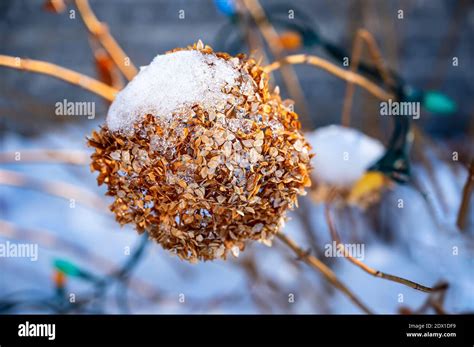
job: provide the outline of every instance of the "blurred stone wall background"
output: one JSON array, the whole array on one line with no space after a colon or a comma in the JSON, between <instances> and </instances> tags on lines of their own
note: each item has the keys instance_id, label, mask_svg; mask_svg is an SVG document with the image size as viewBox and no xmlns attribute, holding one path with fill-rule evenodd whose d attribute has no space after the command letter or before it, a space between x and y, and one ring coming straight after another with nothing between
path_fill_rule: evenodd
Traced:
<instances>
[{"instance_id":1,"label":"blurred stone wall background","mask_svg":"<svg viewBox=\"0 0 474 347\"><path fill-rule=\"evenodd\" d=\"M425 0L399 1L355 0L341 1L327 0L269 1L262 0L263 7L276 3L287 4L288 8L296 8L295 17L300 10L311 16L323 35L350 50L356 28L366 28L375 35L388 64L399 71L409 83L428 88L439 88L454 98L459 104L459 112L451 118L433 117L423 111L420 123L423 128L438 136L454 136L472 134L474 111L472 98L474 94L473 46L474 42L474 2L467 0ZM148 64L155 55L178 46L185 46L199 39L213 46L217 34L228 19L216 9L212 0L117 0L113 1L90 1L99 19L108 23L111 31L137 66ZM70 19L67 13L57 15L42 10L43 1L31 0L2 0L0 4L0 53L50 61L92 76L96 73L88 41L88 35L80 18ZM65 99L72 101L86 101L97 100L97 110L99 121L104 119L107 105L89 93L47 77L1 68L0 73L0 113L7 129L29 134L48 129L57 129L65 122L84 122L87 128L94 126L82 118L60 118L54 115L54 104ZM306 66L297 66L297 70L316 126L339 122L345 85L341 81L326 73ZM381 124L378 114L379 103L365 92L357 90L352 124L374 135L382 128L388 134L390 124ZM452 67L452 56L459 57L459 67ZM178 11L185 9L185 19L178 19ZM397 19L398 9L404 10L404 19ZM303 50L304 52L322 54L319 50Z\"/></svg>"}]
</instances>

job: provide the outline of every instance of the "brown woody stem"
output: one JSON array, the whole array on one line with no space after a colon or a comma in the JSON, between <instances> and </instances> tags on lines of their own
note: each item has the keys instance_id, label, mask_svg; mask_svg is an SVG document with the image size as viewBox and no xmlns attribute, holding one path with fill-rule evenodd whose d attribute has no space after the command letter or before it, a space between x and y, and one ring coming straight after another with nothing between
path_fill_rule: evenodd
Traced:
<instances>
[{"instance_id":1,"label":"brown woody stem","mask_svg":"<svg viewBox=\"0 0 474 347\"><path fill-rule=\"evenodd\" d=\"M42 61L9 56L4 55L0 55L0 66L3 66L16 69L48 75L62 80L74 85L79 86L106 99L106 100L113 101L118 90L115 89L99 81L69 69L50 63Z\"/></svg>"},{"instance_id":2,"label":"brown woody stem","mask_svg":"<svg viewBox=\"0 0 474 347\"><path fill-rule=\"evenodd\" d=\"M283 233L280 232L275 235L298 256L298 258L302 260L314 269L321 273L329 282L342 292L357 306L366 313L370 314L374 313L358 298L339 280L335 274L330 268L315 257L311 255L306 251L299 247L296 242L291 239Z\"/></svg>"}]
</instances>

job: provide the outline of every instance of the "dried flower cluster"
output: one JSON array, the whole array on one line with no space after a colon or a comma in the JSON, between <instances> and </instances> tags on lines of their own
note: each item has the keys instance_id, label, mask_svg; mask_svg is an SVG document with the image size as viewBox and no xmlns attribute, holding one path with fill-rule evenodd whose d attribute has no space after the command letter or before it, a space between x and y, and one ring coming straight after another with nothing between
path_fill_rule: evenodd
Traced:
<instances>
[{"instance_id":1,"label":"dried flower cluster","mask_svg":"<svg viewBox=\"0 0 474 347\"><path fill-rule=\"evenodd\" d=\"M214 53L210 47L198 43L185 49L176 49L168 53L185 50L194 50L230 62L239 74L235 84L223 88L226 98L212 109L204 108L198 103L174 113L171 118L145 114L136 122L132 133L123 133L109 130L106 125L89 138L89 145L95 148L92 158L91 169L99 172L98 183L108 185L108 194L115 199L111 207L119 223L134 223L139 232L147 231L154 240L183 259L191 261L226 258L228 251L236 256L244 248L246 240L257 240L268 243L283 224L286 211L297 205L297 196L305 194L304 189L310 185L310 147L299 130L300 126L297 115L291 110L289 102L282 102L277 89L271 94L268 89L268 78L256 61L241 55L233 57L225 53Z\"/></svg>"}]
</instances>

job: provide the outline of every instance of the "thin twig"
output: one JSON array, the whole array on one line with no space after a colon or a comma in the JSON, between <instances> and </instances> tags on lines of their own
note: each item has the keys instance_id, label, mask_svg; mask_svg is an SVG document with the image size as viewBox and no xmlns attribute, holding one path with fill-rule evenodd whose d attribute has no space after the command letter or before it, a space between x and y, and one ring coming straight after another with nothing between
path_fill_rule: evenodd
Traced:
<instances>
[{"instance_id":1,"label":"thin twig","mask_svg":"<svg viewBox=\"0 0 474 347\"><path fill-rule=\"evenodd\" d=\"M380 100L387 100L395 97L392 94L385 91L375 84L366 78L356 73L340 68L337 66L324 59L314 55L300 54L288 56L280 60L263 67L263 69L267 74L287 64L293 65L298 64L307 64L318 67L346 81L351 82L363 88Z\"/></svg>"},{"instance_id":2,"label":"thin twig","mask_svg":"<svg viewBox=\"0 0 474 347\"><path fill-rule=\"evenodd\" d=\"M283 233L281 231L275 235L298 256L299 260L300 259L307 263L310 266L321 273L326 279L338 289L344 293L351 301L363 311L368 314L372 314L372 311L363 303L339 280L335 274L330 268L315 257L309 254L301 248L291 239Z\"/></svg>"},{"instance_id":3,"label":"thin twig","mask_svg":"<svg viewBox=\"0 0 474 347\"><path fill-rule=\"evenodd\" d=\"M0 170L0 185L5 185L36 190L47 194L68 200L72 199L79 204L84 205L92 209L98 210L100 212L107 212L107 204L104 199L90 191L79 188L74 185L62 182L45 181L33 178L17 172L6 170Z\"/></svg>"},{"instance_id":4,"label":"thin twig","mask_svg":"<svg viewBox=\"0 0 474 347\"><path fill-rule=\"evenodd\" d=\"M248 11L257 25L258 28L265 40L272 54L277 61L285 57L285 49L280 41L278 33L268 19L264 10L258 0L243 0L242 3ZM291 66L288 66L281 69L281 75L290 95L298 106L303 119L310 120L305 99L304 94L297 76Z\"/></svg>"},{"instance_id":5,"label":"thin twig","mask_svg":"<svg viewBox=\"0 0 474 347\"><path fill-rule=\"evenodd\" d=\"M81 16L88 30L101 44L113 60L125 77L130 81L138 72L138 70L116 41L109 32L107 25L99 21L92 10L87 0L76 0L75 2Z\"/></svg>"},{"instance_id":6,"label":"thin twig","mask_svg":"<svg viewBox=\"0 0 474 347\"><path fill-rule=\"evenodd\" d=\"M470 164L468 176L466 183L463 189L463 195L461 204L459 210L457 220L457 225L462 231L465 229L467 222L467 218L469 210L470 201L474 190L474 158Z\"/></svg>"},{"instance_id":7,"label":"thin twig","mask_svg":"<svg viewBox=\"0 0 474 347\"><path fill-rule=\"evenodd\" d=\"M325 215L326 219L331 235L332 239L336 242L338 248L342 250L344 254L344 257L348 259L352 263L360 268L364 271L373 276L376 277L399 283L420 291L431 293L446 288L435 287L431 288L403 278L385 273L367 266L366 264L351 256L350 254L342 243L335 227L330 211L330 205L328 202L325 206Z\"/></svg>"},{"instance_id":8,"label":"thin twig","mask_svg":"<svg viewBox=\"0 0 474 347\"><path fill-rule=\"evenodd\" d=\"M442 282L437 285L444 289L437 292L430 294L426 300L418 309L413 312L416 314L424 314L430 307L434 309L437 315L447 314L443 307L446 294L446 290L448 287L448 282Z\"/></svg>"},{"instance_id":9,"label":"thin twig","mask_svg":"<svg viewBox=\"0 0 474 347\"><path fill-rule=\"evenodd\" d=\"M309 244L316 257L321 257L323 252L320 252L317 237L317 233L314 227L314 223L312 223L311 217L310 206L307 206L312 203L306 199L302 199L302 200L299 204L299 208L296 209L295 212L299 217L299 221L300 220L303 227L304 232L308 239Z\"/></svg>"},{"instance_id":10,"label":"thin twig","mask_svg":"<svg viewBox=\"0 0 474 347\"><path fill-rule=\"evenodd\" d=\"M15 163L19 164L24 163L57 163L77 165L87 165L90 161L90 156L85 151L79 150L51 150L47 149L43 150L40 149L36 150L22 150L15 152L0 152L0 163ZM17 153L19 153L21 157L17 158Z\"/></svg>"},{"instance_id":11,"label":"thin twig","mask_svg":"<svg viewBox=\"0 0 474 347\"><path fill-rule=\"evenodd\" d=\"M48 75L81 87L104 98L105 100L113 101L118 90L90 77L66 68L50 63L42 61L3 55L0 55L0 66L3 66L16 69Z\"/></svg>"},{"instance_id":12,"label":"thin twig","mask_svg":"<svg viewBox=\"0 0 474 347\"><path fill-rule=\"evenodd\" d=\"M366 43L372 61L381 75L385 85L393 85L393 80L389 72L384 65L383 60L375 39L371 33L364 29L359 29L356 34L351 55L350 70L352 73L356 73L358 67L361 59L363 43ZM355 89L353 82L348 82L344 99L341 124L347 128L350 124L350 120L353 97Z\"/></svg>"}]
</instances>

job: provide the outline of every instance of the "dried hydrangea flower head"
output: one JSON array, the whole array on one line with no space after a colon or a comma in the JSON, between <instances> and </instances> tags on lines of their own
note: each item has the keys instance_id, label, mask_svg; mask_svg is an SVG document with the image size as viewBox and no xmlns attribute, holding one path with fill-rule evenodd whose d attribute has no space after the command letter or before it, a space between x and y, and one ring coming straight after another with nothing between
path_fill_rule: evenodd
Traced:
<instances>
[{"instance_id":1,"label":"dried hydrangea flower head","mask_svg":"<svg viewBox=\"0 0 474 347\"><path fill-rule=\"evenodd\" d=\"M381 142L366 135L355 129L337 125L329 125L306 134L307 139L316 152L311 164L319 169L313 172L312 186L310 195L315 202L328 202L331 198L337 198L335 202L341 205L349 204L365 208L379 201L381 193L389 184L389 180L382 173L365 171L383 155L385 148Z\"/></svg>"},{"instance_id":2,"label":"dried hydrangea flower head","mask_svg":"<svg viewBox=\"0 0 474 347\"><path fill-rule=\"evenodd\" d=\"M118 95L109 110L106 124L89 139L89 145L95 148L92 158L91 169L99 172L98 183L108 185L108 194L115 199L111 207L119 223L133 223L139 232L147 231L154 240L183 259L191 261L225 258L230 252L237 256L249 239L269 242L282 226L286 211L297 204L297 198L310 183L310 148L299 130L300 126L297 115L280 99L278 92L270 93L268 89L268 77L256 61L241 55L233 57L225 53L214 53L210 47L199 42L185 49L177 49L158 56L133 79Z\"/></svg>"}]
</instances>

